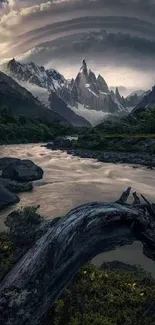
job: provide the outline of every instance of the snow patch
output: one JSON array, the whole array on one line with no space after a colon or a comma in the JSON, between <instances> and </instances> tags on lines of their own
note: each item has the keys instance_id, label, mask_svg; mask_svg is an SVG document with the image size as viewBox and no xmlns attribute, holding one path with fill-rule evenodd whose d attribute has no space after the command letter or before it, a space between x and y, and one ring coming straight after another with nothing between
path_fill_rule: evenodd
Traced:
<instances>
[{"instance_id":1,"label":"snow patch","mask_svg":"<svg viewBox=\"0 0 155 325\"><path fill-rule=\"evenodd\" d=\"M126 108L129 113L133 112L131 111L136 107L134 106L132 107L126 107Z\"/></svg>"},{"instance_id":2,"label":"snow patch","mask_svg":"<svg viewBox=\"0 0 155 325\"><path fill-rule=\"evenodd\" d=\"M96 97L100 97L98 95L89 88L88 87L89 92L90 92Z\"/></svg>"},{"instance_id":3,"label":"snow patch","mask_svg":"<svg viewBox=\"0 0 155 325\"><path fill-rule=\"evenodd\" d=\"M83 105L79 103L77 103L77 108L76 106L72 106L68 105L70 109L76 113L76 114L81 116L83 117L90 122L92 126L95 126L102 122L105 118L111 115L112 114L101 112L103 111L99 111L88 109Z\"/></svg>"},{"instance_id":4,"label":"snow patch","mask_svg":"<svg viewBox=\"0 0 155 325\"><path fill-rule=\"evenodd\" d=\"M50 108L49 97L49 93L47 89L39 87L40 86L34 85L28 82L20 81L20 85L25 88L30 92L31 92L34 97L35 97L43 104L48 108ZM16 81L19 83L19 82L17 79Z\"/></svg>"},{"instance_id":5,"label":"snow patch","mask_svg":"<svg viewBox=\"0 0 155 325\"><path fill-rule=\"evenodd\" d=\"M120 103L116 98L113 98L113 101L117 104L119 111L123 111L124 110L125 111L126 110Z\"/></svg>"}]
</instances>

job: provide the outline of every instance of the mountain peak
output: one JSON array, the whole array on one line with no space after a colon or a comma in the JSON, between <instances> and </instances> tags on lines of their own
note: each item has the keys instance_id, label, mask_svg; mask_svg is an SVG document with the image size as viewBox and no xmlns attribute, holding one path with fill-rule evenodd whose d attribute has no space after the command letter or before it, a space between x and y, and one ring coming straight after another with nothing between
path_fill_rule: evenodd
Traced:
<instances>
[{"instance_id":1,"label":"mountain peak","mask_svg":"<svg viewBox=\"0 0 155 325\"><path fill-rule=\"evenodd\" d=\"M112 113L122 111L124 108L122 104L118 101L115 94L111 94L110 92L107 84L103 77L99 74L97 78L95 74L89 67L88 69L87 63L85 59L82 60L82 65L79 72L76 77L72 84L71 91L70 95L72 103L72 106L76 105L78 102L80 105L84 105L85 109L95 110L100 111L107 113Z\"/></svg>"},{"instance_id":2,"label":"mountain peak","mask_svg":"<svg viewBox=\"0 0 155 325\"><path fill-rule=\"evenodd\" d=\"M16 58L13 58L7 63L8 67L12 67L11 66L16 64L18 62L14 59Z\"/></svg>"},{"instance_id":3,"label":"mountain peak","mask_svg":"<svg viewBox=\"0 0 155 325\"><path fill-rule=\"evenodd\" d=\"M116 94L120 94L117 86L116 89Z\"/></svg>"},{"instance_id":4,"label":"mountain peak","mask_svg":"<svg viewBox=\"0 0 155 325\"><path fill-rule=\"evenodd\" d=\"M109 89L107 84L103 77L99 74L97 78L97 81L99 85L101 91L106 92L104 93L109 93Z\"/></svg>"},{"instance_id":5,"label":"mountain peak","mask_svg":"<svg viewBox=\"0 0 155 325\"><path fill-rule=\"evenodd\" d=\"M59 105L63 101L66 106L74 107L75 109L78 107L83 107L84 110L99 111L106 113L118 113L124 109L123 105L118 101L115 94L111 94L107 84L103 77L99 74L98 76L89 68L85 59L81 60L81 67L78 73L76 78L69 81L64 78L60 73L53 69L47 69L34 63L21 63L13 59L8 63L6 69L6 73L12 77L28 89L30 89L34 96L37 96L41 102L54 111L56 108L58 113L65 114L65 110L64 105ZM68 120L72 119L73 121L73 117L69 116L67 112L66 112ZM61 100L58 105L58 96ZM55 103L55 98L57 99Z\"/></svg>"},{"instance_id":6,"label":"mountain peak","mask_svg":"<svg viewBox=\"0 0 155 325\"><path fill-rule=\"evenodd\" d=\"M88 74L87 65L86 61L84 58L82 61L82 66L80 70L81 71L86 75Z\"/></svg>"},{"instance_id":7,"label":"mountain peak","mask_svg":"<svg viewBox=\"0 0 155 325\"><path fill-rule=\"evenodd\" d=\"M155 84L152 88L152 92L154 92L155 94Z\"/></svg>"},{"instance_id":8,"label":"mountain peak","mask_svg":"<svg viewBox=\"0 0 155 325\"><path fill-rule=\"evenodd\" d=\"M15 58L13 58L8 62L13 63L17 62L16 61Z\"/></svg>"},{"instance_id":9,"label":"mountain peak","mask_svg":"<svg viewBox=\"0 0 155 325\"><path fill-rule=\"evenodd\" d=\"M118 87L116 87L116 89L115 93L118 100L122 99L121 98L121 96L119 92Z\"/></svg>"}]
</instances>

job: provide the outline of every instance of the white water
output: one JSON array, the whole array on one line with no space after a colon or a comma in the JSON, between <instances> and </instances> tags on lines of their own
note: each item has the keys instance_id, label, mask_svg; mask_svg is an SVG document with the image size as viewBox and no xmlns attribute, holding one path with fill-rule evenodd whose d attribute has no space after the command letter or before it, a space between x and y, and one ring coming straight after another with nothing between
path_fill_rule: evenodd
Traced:
<instances>
[{"instance_id":1,"label":"white water","mask_svg":"<svg viewBox=\"0 0 155 325\"><path fill-rule=\"evenodd\" d=\"M130 166L124 165L105 164L92 159L85 159L68 155L60 151L51 151L45 148L35 144L36 145L22 145L0 146L0 157L18 157L24 159L30 159L43 168L44 172L44 179L34 183L34 189L32 193L24 193L20 195L21 200L19 204L0 213L0 227L3 228L3 223L5 215L13 209L20 206L33 205L40 205L40 213L47 218L51 218L64 215L72 208L83 203L94 201L112 201L118 199L122 191L126 189L128 186L132 186L133 190L145 195L150 199L155 201L155 194L154 190L155 180L155 172L144 168L134 169ZM146 258L142 253L142 245L136 241L135 245L123 247L114 251L102 254L93 260L96 265L100 265L104 261L119 260L133 264L140 264L155 277L155 267L154 262Z\"/></svg>"}]
</instances>

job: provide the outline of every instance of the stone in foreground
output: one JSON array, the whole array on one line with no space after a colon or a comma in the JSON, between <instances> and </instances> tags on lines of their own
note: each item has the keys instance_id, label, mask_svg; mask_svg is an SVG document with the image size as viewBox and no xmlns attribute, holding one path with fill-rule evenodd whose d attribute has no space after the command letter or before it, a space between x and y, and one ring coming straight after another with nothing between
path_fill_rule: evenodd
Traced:
<instances>
[{"instance_id":1,"label":"stone in foreground","mask_svg":"<svg viewBox=\"0 0 155 325\"><path fill-rule=\"evenodd\" d=\"M22 183L12 180L4 178L0 178L0 187L1 185L3 186L8 190L14 193L24 192L31 191L33 189L33 185L32 182Z\"/></svg>"},{"instance_id":2,"label":"stone in foreground","mask_svg":"<svg viewBox=\"0 0 155 325\"><path fill-rule=\"evenodd\" d=\"M18 203L20 201L19 197L12 193L4 187L1 184L0 187L0 210L12 204Z\"/></svg>"},{"instance_id":3,"label":"stone in foreground","mask_svg":"<svg viewBox=\"0 0 155 325\"><path fill-rule=\"evenodd\" d=\"M29 160L22 160L14 158L10 158L10 164L7 159L6 162L6 168L5 166L5 162L3 159L2 177L20 182L26 182L33 181L37 180L42 179L43 175L43 170L38 166L31 161ZM0 164L1 166L1 162L0 160Z\"/></svg>"}]
</instances>

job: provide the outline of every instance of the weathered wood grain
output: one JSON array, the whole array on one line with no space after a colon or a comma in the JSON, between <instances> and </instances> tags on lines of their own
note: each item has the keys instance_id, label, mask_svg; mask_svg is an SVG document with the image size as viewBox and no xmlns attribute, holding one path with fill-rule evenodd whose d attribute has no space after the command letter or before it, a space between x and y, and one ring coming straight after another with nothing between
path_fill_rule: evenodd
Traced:
<instances>
[{"instance_id":1,"label":"weathered wood grain","mask_svg":"<svg viewBox=\"0 0 155 325\"><path fill-rule=\"evenodd\" d=\"M129 188L121 197L118 203L100 203L98 202L85 204L72 210L65 216L60 219L51 226L50 222L45 234L35 243L12 269L4 279L0 285L0 325L37 325L41 324L43 318L46 313L51 307L62 292L65 287L71 280L79 269L87 262L99 253L112 250L127 244L132 244L134 240L141 240L144 246L144 254L155 260L155 225L154 218L149 214L148 203L140 204L136 194L134 194L134 205L129 205L125 203L130 192Z\"/></svg>"}]
</instances>

